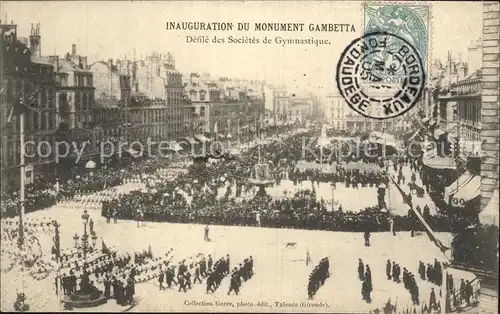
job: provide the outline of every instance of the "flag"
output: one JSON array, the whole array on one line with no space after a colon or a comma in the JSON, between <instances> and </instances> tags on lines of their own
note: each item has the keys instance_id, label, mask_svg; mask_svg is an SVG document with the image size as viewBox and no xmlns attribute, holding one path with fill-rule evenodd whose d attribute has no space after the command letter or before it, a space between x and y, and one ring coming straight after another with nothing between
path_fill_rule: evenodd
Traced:
<instances>
[{"instance_id":1,"label":"flag","mask_svg":"<svg viewBox=\"0 0 500 314\"><path fill-rule=\"evenodd\" d=\"M423 217L417 210L413 208L412 203L410 198L401 188L397 183L393 176L391 175L390 177L394 184L402 195L405 203L409 205L411 209L422 223L424 225L426 233L431 241L440 249L443 253L450 249L449 248L443 245L441 241L437 239L433 231Z\"/></svg>"},{"instance_id":2,"label":"flag","mask_svg":"<svg viewBox=\"0 0 500 314\"><path fill-rule=\"evenodd\" d=\"M102 253L105 254L110 255L112 252L111 251L106 245L104 241L105 240L100 239L102 240Z\"/></svg>"},{"instance_id":3,"label":"flag","mask_svg":"<svg viewBox=\"0 0 500 314\"><path fill-rule=\"evenodd\" d=\"M14 103L11 108L8 116L7 123L11 122L13 117L25 113L29 110L33 111L40 112L36 103L36 97L40 88L39 86L28 98L20 97L19 98L18 102Z\"/></svg>"},{"instance_id":4,"label":"flag","mask_svg":"<svg viewBox=\"0 0 500 314\"><path fill-rule=\"evenodd\" d=\"M308 249L307 248L306 255L306 266L310 265L308 264L313 262L312 261L312 260L309 253Z\"/></svg>"}]
</instances>

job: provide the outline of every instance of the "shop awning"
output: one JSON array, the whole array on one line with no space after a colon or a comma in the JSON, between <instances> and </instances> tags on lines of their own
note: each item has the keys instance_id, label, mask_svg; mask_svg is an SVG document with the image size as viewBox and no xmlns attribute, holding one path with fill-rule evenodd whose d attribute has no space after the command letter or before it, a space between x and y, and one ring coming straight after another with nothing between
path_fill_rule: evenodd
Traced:
<instances>
[{"instance_id":1,"label":"shop awning","mask_svg":"<svg viewBox=\"0 0 500 314\"><path fill-rule=\"evenodd\" d=\"M173 151L178 152L184 149L182 147L178 142L174 141L170 141L169 144L169 149Z\"/></svg>"},{"instance_id":2,"label":"shop awning","mask_svg":"<svg viewBox=\"0 0 500 314\"><path fill-rule=\"evenodd\" d=\"M195 134L195 138L201 142L201 143L205 143L209 142L209 140L205 135L201 134L197 134L196 136Z\"/></svg>"},{"instance_id":3,"label":"shop awning","mask_svg":"<svg viewBox=\"0 0 500 314\"><path fill-rule=\"evenodd\" d=\"M142 154L142 153L132 148L128 148L123 151L125 151L131 155L132 157L137 158L141 156Z\"/></svg>"},{"instance_id":4,"label":"shop awning","mask_svg":"<svg viewBox=\"0 0 500 314\"><path fill-rule=\"evenodd\" d=\"M442 136L447 133L441 129L437 128L439 129L435 129L434 132L433 137L434 135L434 139L438 140Z\"/></svg>"},{"instance_id":5,"label":"shop awning","mask_svg":"<svg viewBox=\"0 0 500 314\"><path fill-rule=\"evenodd\" d=\"M479 220L481 224L488 225L492 225L499 226L499 191L497 188L493 193L492 197L489 202L484 209L480 212L479 216Z\"/></svg>"},{"instance_id":6,"label":"shop awning","mask_svg":"<svg viewBox=\"0 0 500 314\"><path fill-rule=\"evenodd\" d=\"M452 184L445 188L444 194L444 198L447 202L449 201L451 196L455 195L458 191L470 181L473 176L470 172L465 172L454 182Z\"/></svg>"},{"instance_id":7,"label":"shop awning","mask_svg":"<svg viewBox=\"0 0 500 314\"><path fill-rule=\"evenodd\" d=\"M481 176L473 176L451 197L450 201L450 205L454 207L464 207L466 203L474 199L480 195L481 183Z\"/></svg>"},{"instance_id":8,"label":"shop awning","mask_svg":"<svg viewBox=\"0 0 500 314\"><path fill-rule=\"evenodd\" d=\"M437 157L439 156L432 157L424 156L423 161L422 159L423 164L431 168L440 169L456 169L456 163L454 159L450 157Z\"/></svg>"}]
</instances>

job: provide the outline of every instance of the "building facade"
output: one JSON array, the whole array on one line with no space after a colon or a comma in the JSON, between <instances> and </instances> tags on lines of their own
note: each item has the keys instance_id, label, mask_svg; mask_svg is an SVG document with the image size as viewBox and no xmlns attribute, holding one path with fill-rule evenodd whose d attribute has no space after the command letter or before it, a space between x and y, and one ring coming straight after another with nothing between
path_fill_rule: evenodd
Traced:
<instances>
[{"instance_id":1,"label":"building facade","mask_svg":"<svg viewBox=\"0 0 500 314\"><path fill-rule=\"evenodd\" d=\"M327 97L327 104L325 107L324 114L326 118L327 123L331 125L335 130L347 130L347 114L349 110L350 110L343 97L339 94L329 94Z\"/></svg>"},{"instance_id":2,"label":"building facade","mask_svg":"<svg viewBox=\"0 0 500 314\"><path fill-rule=\"evenodd\" d=\"M452 108L453 123L449 123L446 128L451 143L457 143L458 138L459 149L460 153L468 156L471 155L478 156L480 151L481 143L480 137L482 125L481 108L481 78L481 70L477 70L466 78L457 82L456 84L452 84L451 89L453 94L450 98L453 104Z\"/></svg>"},{"instance_id":3,"label":"building facade","mask_svg":"<svg viewBox=\"0 0 500 314\"><path fill-rule=\"evenodd\" d=\"M26 175L27 183L32 182L35 172L44 171L54 166L55 155L51 147L54 142L54 133L57 127L56 120L55 85L54 69L52 65L42 62L37 62L40 51L40 25L32 26L30 40L30 48L17 40L17 24L1 24L2 35L0 39L2 43L2 67L1 118L2 133L1 150L2 181L4 179L7 187L18 187L20 176L19 170L21 150L20 135L20 114L24 112L24 123L25 143L31 143L25 145L25 164L28 168Z\"/></svg>"},{"instance_id":4,"label":"building facade","mask_svg":"<svg viewBox=\"0 0 500 314\"><path fill-rule=\"evenodd\" d=\"M312 116L313 112L313 98L296 98L294 97L289 100L288 105L288 113L281 120L299 121L299 122L303 123Z\"/></svg>"},{"instance_id":5,"label":"building facade","mask_svg":"<svg viewBox=\"0 0 500 314\"><path fill-rule=\"evenodd\" d=\"M98 61L90 65L88 69L92 72L94 89L94 103L96 108L107 108L126 107L130 105L131 89L130 71L131 63L129 60L117 60L114 65L112 58L106 62L102 61Z\"/></svg>"},{"instance_id":6,"label":"building facade","mask_svg":"<svg viewBox=\"0 0 500 314\"><path fill-rule=\"evenodd\" d=\"M498 223L498 213L499 159L500 144L499 125L499 115L500 101L499 85L500 77L499 70L500 66L499 59L500 13L499 2L483 2L483 39L481 80L482 84L481 101L481 121L482 125L481 132L482 149L481 176L481 206L484 212L486 207L491 207L493 212L496 213L497 225Z\"/></svg>"}]
</instances>

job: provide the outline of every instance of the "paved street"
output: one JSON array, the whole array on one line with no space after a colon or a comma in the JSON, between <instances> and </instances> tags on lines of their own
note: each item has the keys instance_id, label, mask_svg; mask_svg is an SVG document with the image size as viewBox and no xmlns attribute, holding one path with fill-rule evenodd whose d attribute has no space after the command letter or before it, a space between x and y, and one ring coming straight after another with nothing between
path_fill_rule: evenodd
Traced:
<instances>
[{"instance_id":1,"label":"paved street","mask_svg":"<svg viewBox=\"0 0 500 314\"><path fill-rule=\"evenodd\" d=\"M266 301L271 304L281 300L301 302L306 299L307 278L312 266L304 265L308 250L314 265L323 257L330 257L330 268L331 276L319 291L314 301L326 301L331 312L348 311L366 311L385 304L390 297L392 301L398 299L398 304L410 304L410 295L402 286L385 280L385 263L387 259L394 260L416 273L418 264L413 253L419 251L419 259L429 262L443 259L442 253L423 235L412 239L408 233L399 233L396 237L389 233L374 233L371 238L372 247L364 247L363 233L350 233L260 228L254 227L232 227L210 226L211 242L203 242L203 225L195 225L160 223L148 223L143 227L137 228L134 221L120 221L116 224L107 224L98 212L89 212L95 221L95 229L99 237L105 240L106 244L115 248L120 252L142 251L151 245L154 256L163 255L170 247L174 248L174 259L186 258L201 252L215 257L230 254L232 261L238 262L252 254L255 261L255 277L243 284L240 296L227 296L228 284L226 279L213 295L204 293L204 286L198 284L186 293L186 297L178 298L178 291L159 291L156 280L136 285L137 305L130 311L159 311L178 310L195 311L197 307L183 305L185 300L238 302L236 301ZM61 223L61 238L63 247L71 247L72 235L76 232L81 233L82 226L80 212L60 208L31 213L29 217L56 217ZM35 285L29 283L26 291L34 310L56 310L57 306L51 279L47 278ZM361 285L356 272L358 258L369 264L372 270L374 291L372 304L367 304L361 300ZM431 284L423 281L420 285L422 299L427 298ZM10 280L15 273L11 271L2 278L2 292ZM439 234L445 245L449 245L451 238L449 234ZM48 237L40 236L44 245L51 245ZM3 297L1 309L8 309L10 305L3 302L9 297ZM285 248L287 242L296 242L296 248ZM113 309L113 305L107 304L103 308ZM245 308L245 310L258 311L258 308ZM279 310L274 306L270 311ZM300 311L292 308L287 310ZM343 289L348 286L353 288Z\"/></svg>"}]
</instances>

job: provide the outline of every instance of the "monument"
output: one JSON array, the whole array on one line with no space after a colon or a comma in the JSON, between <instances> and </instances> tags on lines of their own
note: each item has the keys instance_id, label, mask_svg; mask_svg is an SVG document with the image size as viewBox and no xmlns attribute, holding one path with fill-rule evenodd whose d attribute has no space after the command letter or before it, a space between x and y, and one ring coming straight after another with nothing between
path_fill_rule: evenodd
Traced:
<instances>
[{"instance_id":1,"label":"monument","mask_svg":"<svg viewBox=\"0 0 500 314\"><path fill-rule=\"evenodd\" d=\"M258 150L259 154L258 163L254 167L253 176L248 180L253 184L259 187L259 189L255 196L257 198L262 198L267 196L267 191L266 193L265 187L269 185L274 183L275 181L271 173L270 165L262 161L261 154L261 145L259 142Z\"/></svg>"}]
</instances>

